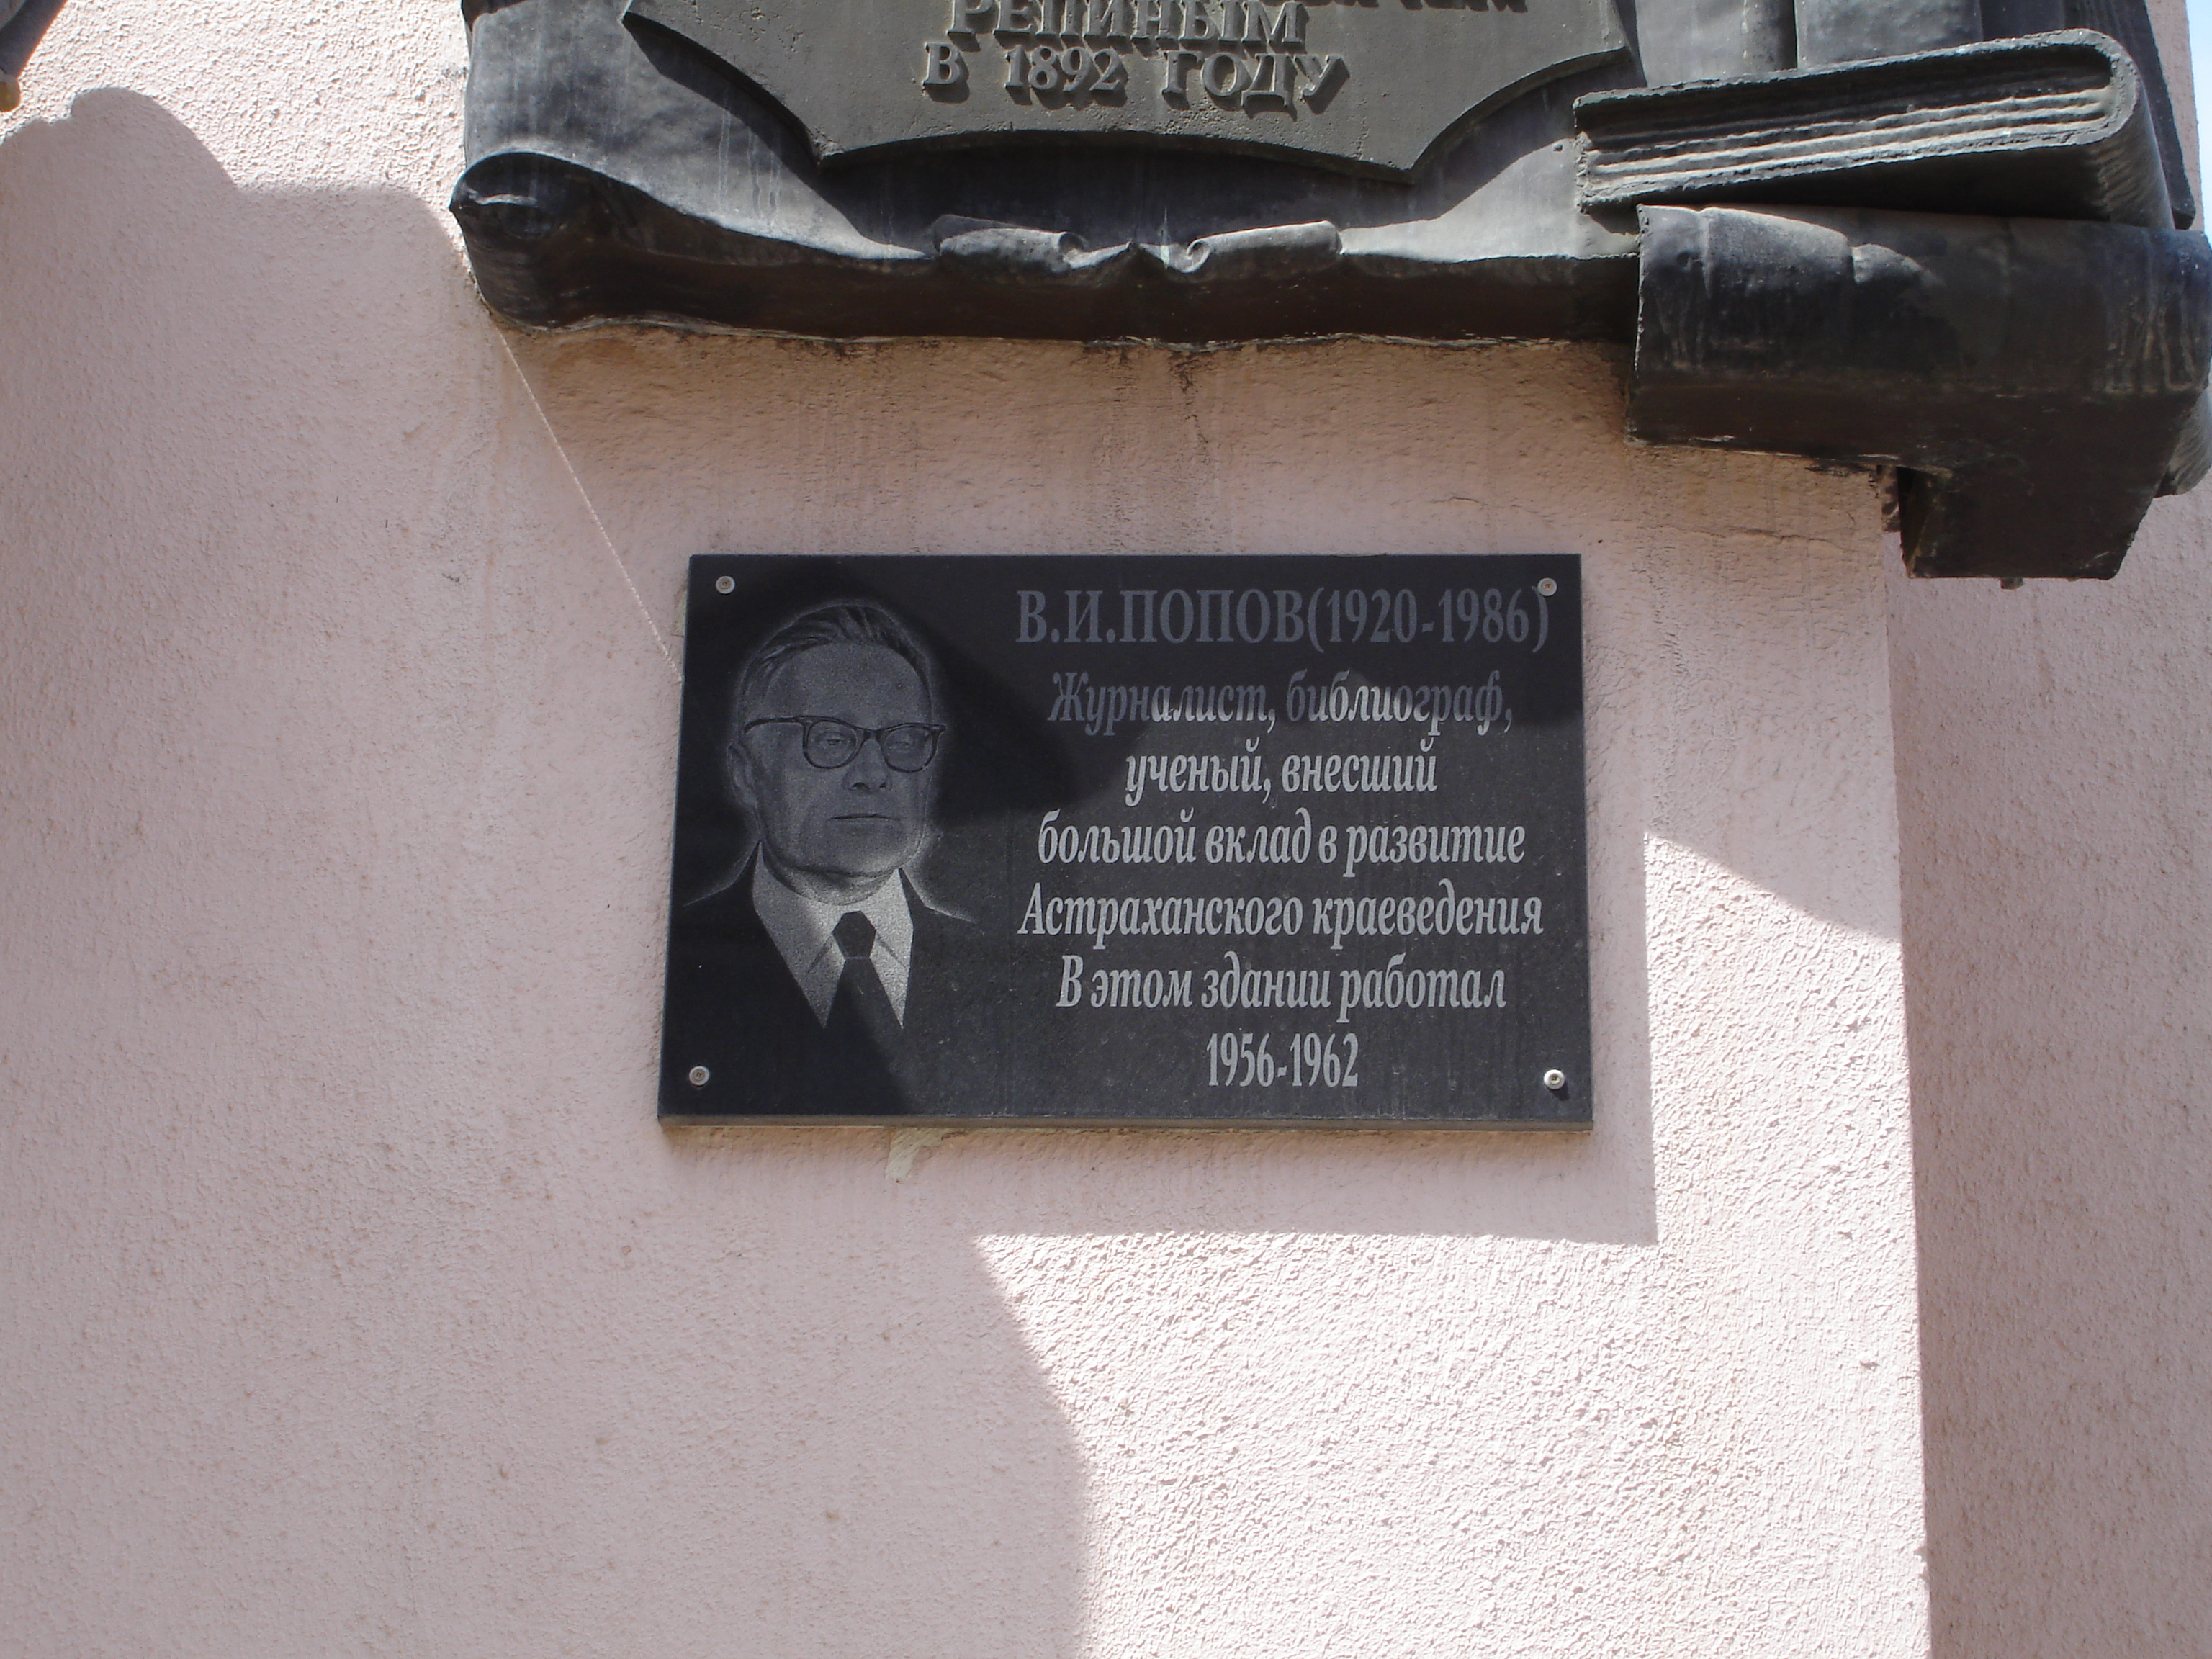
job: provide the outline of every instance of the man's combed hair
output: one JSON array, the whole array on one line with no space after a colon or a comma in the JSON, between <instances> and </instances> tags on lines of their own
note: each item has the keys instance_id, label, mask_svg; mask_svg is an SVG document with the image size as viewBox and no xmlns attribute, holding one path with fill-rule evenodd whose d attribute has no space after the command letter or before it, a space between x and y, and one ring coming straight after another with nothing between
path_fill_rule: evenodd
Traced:
<instances>
[{"instance_id":1,"label":"man's combed hair","mask_svg":"<svg viewBox=\"0 0 2212 1659\"><path fill-rule=\"evenodd\" d=\"M737 678L732 699L732 738L738 737L777 673L794 658L811 649L836 645L869 645L890 650L911 664L921 679L931 719L935 719L939 701L935 668L930 656L906 624L887 607L869 599L836 601L804 611L784 623L755 649Z\"/></svg>"}]
</instances>

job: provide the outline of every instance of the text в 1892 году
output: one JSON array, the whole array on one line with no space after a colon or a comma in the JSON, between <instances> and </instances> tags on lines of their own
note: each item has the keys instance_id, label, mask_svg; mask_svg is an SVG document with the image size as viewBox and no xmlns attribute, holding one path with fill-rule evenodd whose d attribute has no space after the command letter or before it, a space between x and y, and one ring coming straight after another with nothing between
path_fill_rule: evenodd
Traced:
<instances>
[{"instance_id":1,"label":"text \u0432 1892 \u0433\u043e\u0434\u0443","mask_svg":"<svg viewBox=\"0 0 2212 1659\"><path fill-rule=\"evenodd\" d=\"M806 132L822 160L943 141L969 145L1018 143L1027 134L1277 151L1395 175L1408 174L1434 143L1474 112L1510 92L1624 54L1627 40L1612 0L1443 0L1380 5L1352 0L930 0L917 15L851 6L836 0L628 0L627 15L679 34L720 58L782 106Z\"/></svg>"},{"instance_id":2,"label":"text \u0432 1892 \u0433\u043e\u0434\u0443","mask_svg":"<svg viewBox=\"0 0 2212 1659\"><path fill-rule=\"evenodd\" d=\"M969 54L983 52L981 42L994 39L1004 59L1003 91L1022 104L1041 96L1119 100L1132 89L1133 69L1149 70L1152 92L1170 105L1185 106L1199 91L1225 104L1252 107L1266 103L1317 105L1346 70L1342 56L1307 51L1310 8L1296 0L1270 5L1264 0L952 0L947 38L923 43L919 84L926 89L958 86L970 76Z\"/></svg>"}]
</instances>

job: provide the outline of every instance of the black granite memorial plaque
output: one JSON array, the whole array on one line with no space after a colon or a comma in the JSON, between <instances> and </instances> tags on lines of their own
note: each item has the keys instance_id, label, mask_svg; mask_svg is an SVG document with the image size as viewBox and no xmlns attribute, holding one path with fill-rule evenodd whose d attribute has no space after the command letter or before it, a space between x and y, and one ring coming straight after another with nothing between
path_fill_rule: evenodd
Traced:
<instances>
[{"instance_id":1,"label":"black granite memorial plaque","mask_svg":"<svg viewBox=\"0 0 2212 1659\"><path fill-rule=\"evenodd\" d=\"M1591 1115L1579 567L1574 556L803 558L708 556L691 563L659 1108L672 1123L872 1121L1589 1126Z\"/></svg>"}]
</instances>

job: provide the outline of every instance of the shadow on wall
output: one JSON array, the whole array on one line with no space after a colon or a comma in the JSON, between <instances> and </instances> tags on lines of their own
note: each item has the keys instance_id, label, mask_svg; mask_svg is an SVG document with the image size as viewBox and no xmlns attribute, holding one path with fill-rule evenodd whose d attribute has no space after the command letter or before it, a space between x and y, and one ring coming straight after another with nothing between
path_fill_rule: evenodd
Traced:
<instances>
[{"instance_id":1,"label":"shadow on wall","mask_svg":"<svg viewBox=\"0 0 2212 1659\"><path fill-rule=\"evenodd\" d=\"M1001 1231L1107 1233L1186 1229L1511 1237L1641 1245L1656 1239L1644 882L1652 856L1698 890L1681 905L1698 933L1681 994L1729 996L1748 912L1795 909L1811 951L1839 928L1886 963L1897 933L1894 872L1868 814L1890 812L1887 712L1876 659L1853 680L1834 644L1880 626L1863 567L1837 577L1863 542L1822 541L1749 489L1714 483L1714 458L1630 450L1618 442L1619 392L1603 357L1583 348L1516 347L1518 371L1486 364L1481 354L1334 342L1188 354L1139 346L945 341L818 343L614 329L507 338L556 441L650 607L669 619L693 553L1583 551L1592 555L1590 723L1599 1128L1591 1137L1273 1133L1173 1139L1135 1131L1086 1147L1085 1182L1028 1181L988 1223ZM1834 677L1832 720L1814 746L1756 688ZM1656 474L1696 550L1640 560ZM1817 1013L1776 1022L1783 1042L1832 1015L1840 1044L1860 1027L1826 986ZM1006 1173L1045 1158L1044 1142L994 1130ZM1825 584L1869 608L1838 621L1803 603ZM1734 470L1773 489L1773 465L1746 457ZM1801 969L1806 949L1777 949L1778 976ZM1689 858L1652 854L1644 837L1675 839ZM1698 1030L1711 1007L1682 1007L1680 1031ZM1726 659L1697 655L1713 639L1730 640ZM1764 1063L1753 1052L1715 1094ZM1854 532L1839 513L1822 527L1837 538Z\"/></svg>"},{"instance_id":2,"label":"shadow on wall","mask_svg":"<svg viewBox=\"0 0 2212 1659\"><path fill-rule=\"evenodd\" d=\"M1085 1480L1066 1425L961 1212L884 1180L881 1135L787 1136L714 1161L669 1147L651 1117L674 698L668 672L474 298L439 216L400 193L240 191L184 126L148 99L109 89L0 143L0 326L12 392L0 414L0 1297L10 1311L0 1463L22 1521L0 1555L0 1626L30 1651L811 1653L976 1658L1070 1653L1078 1643Z\"/></svg>"},{"instance_id":3,"label":"shadow on wall","mask_svg":"<svg viewBox=\"0 0 2212 1659\"><path fill-rule=\"evenodd\" d=\"M672 620L690 556L701 552L1172 553L1213 547L1206 526L1243 480L1206 481L1206 443L1175 389L1194 366L1156 349L946 341L835 343L602 328L574 334L509 335L508 344L566 460L650 606ZM1613 897L1595 916L1594 979L1617 997L1599 1022L1596 1055L1599 1128L1593 1133L1313 1130L960 1131L956 1155L928 1161L932 1182L951 1182L984 1233L1121 1235L1182 1231L1504 1237L1642 1245L1656 1238L1644 1001L1642 859L1632 824L1592 853L1592 892ZM672 1132L687 1156L739 1156L777 1131L689 1129Z\"/></svg>"}]
</instances>

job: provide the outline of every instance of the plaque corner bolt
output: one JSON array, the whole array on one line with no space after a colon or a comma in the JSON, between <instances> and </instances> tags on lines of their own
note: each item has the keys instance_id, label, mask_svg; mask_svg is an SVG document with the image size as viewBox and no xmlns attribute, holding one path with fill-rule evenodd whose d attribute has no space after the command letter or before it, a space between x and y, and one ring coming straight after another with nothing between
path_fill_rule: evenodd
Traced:
<instances>
[{"instance_id":1,"label":"plaque corner bolt","mask_svg":"<svg viewBox=\"0 0 2212 1659\"><path fill-rule=\"evenodd\" d=\"M1541 1078L1542 1086L1547 1091L1556 1093L1565 1089L1567 1080L1564 1072L1556 1068L1546 1070ZM704 1081L695 1070L694 1081Z\"/></svg>"},{"instance_id":2,"label":"plaque corner bolt","mask_svg":"<svg viewBox=\"0 0 2212 1659\"><path fill-rule=\"evenodd\" d=\"M709 1082L711 1076L710 1069L702 1065L691 1067L687 1074L689 1083L695 1088L703 1087Z\"/></svg>"}]
</instances>

